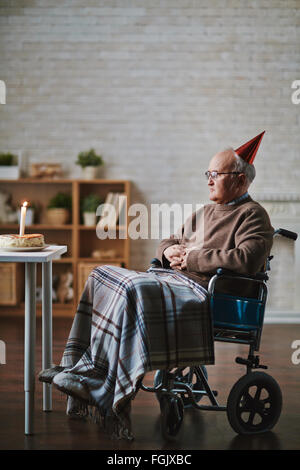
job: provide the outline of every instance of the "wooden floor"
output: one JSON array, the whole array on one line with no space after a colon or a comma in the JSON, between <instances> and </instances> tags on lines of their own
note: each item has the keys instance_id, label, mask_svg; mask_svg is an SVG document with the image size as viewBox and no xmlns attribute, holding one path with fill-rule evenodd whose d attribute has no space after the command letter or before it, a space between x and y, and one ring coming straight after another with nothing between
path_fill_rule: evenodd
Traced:
<instances>
[{"instance_id":1,"label":"wooden floor","mask_svg":"<svg viewBox=\"0 0 300 470\"><path fill-rule=\"evenodd\" d=\"M90 422L72 420L65 415L65 398L57 390L53 389L53 411L46 413L42 411L42 384L36 380L35 429L35 436L24 436L23 350L24 327L22 318L2 319L0 321L0 339L6 342L6 365L0 365L0 449L76 449L137 450L148 449L163 450L174 449L197 450L228 449L267 450L300 449L300 365L293 365L291 359L292 352L291 345L294 340L300 340L300 325L265 325L263 333L261 349L261 363L269 365L268 373L276 379L281 387L283 395L283 409L279 422L271 432L255 436L237 436L231 428L225 412L186 410L183 425L177 440L171 444L164 441L160 432L160 417L159 406L154 395L140 390L132 404L132 420L135 440L131 442L110 440L97 425ZM216 343L216 365L207 367L211 386L219 391L218 402L225 404L229 391L237 379L245 373L245 367L236 364L234 360L237 355L245 355L246 347L229 344ZM59 364L72 319L54 319L54 362ZM41 326L39 318L37 325L36 373L41 369ZM150 386L154 372L147 374L144 383Z\"/></svg>"}]
</instances>

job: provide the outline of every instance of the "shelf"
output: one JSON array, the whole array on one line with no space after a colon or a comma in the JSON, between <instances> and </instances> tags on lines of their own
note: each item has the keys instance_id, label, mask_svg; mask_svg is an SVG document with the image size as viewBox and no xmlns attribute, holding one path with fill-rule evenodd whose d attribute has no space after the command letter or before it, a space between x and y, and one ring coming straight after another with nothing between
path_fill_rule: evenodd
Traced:
<instances>
[{"instance_id":1,"label":"shelf","mask_svg":"<svg viewBox=\"0 0 300 470\"><path fill-rule=\"evenodd\" d=\"M125 259L123 258L104 259L94 258L89 257L91 258L86 257L88 258L78 258L78 261L81 262L98 263L98 262L102 264L117 263L125 263Z\"/></svg>"},{"instance_id":2,"label":"shelf","mask_svg":"<svg viewBox=\"0 0 300 470\"><path fill-rule=\"evenodd\" d=\"M55 225L55 226L47 224L34 224L32 225L26 225L26 230L54 230L71 230L75 227L71 224L61 225ZM0 230L3 229L10 229L18 231L19 229L19 224L0 224Z\"/></svg>"},{"instance_id":3,"label":"shelf","mask_svg":"<svg viewBox=\"0 0 300 470\"><path fill-rule=\"evenodd\" d=\"M28 178L21 178L19 179L12 180L4 179L0 179L0 183L3 184L5 183L12 184L28 183L33 184L31 183L40 184L46 183L59 184L67 184L65 183L72 184L73 180L69 179L58 179Z\"/></svg>"},{"instance_id":4,"label":"shelf","mask_svg":"<svg viewBox=\"0 0 300 470\"><path fill-rule=\"evenodd\" d=\"M78 226L79 230L95 230L95 232L97 228L96 224L95 226L90 226L80 225ZM116 230L122 231L120 230L126 230L126 226L121 226L117 225L116 228ZM113 229L112 227L111 230Z\"/></svg>"},{"instance_id":5,"label":"shelf","mask_svg":"<svg viewBox=\"0 0 300 470\"><path fill-rule=\"evenodd\" d=\"M58 263L74 263L74 258L70 257L63 257L59 259L54 259L53 262Z\"/></svg>"},{"instance_id":6,"label":"shelf","mask_svg":"<svg viewBox=\"0 0 300 470\"><path fill-rule=\"evenodd\" d=\"M62 310L68 310L74 307L74 301L72 302L65 303L53 302L53 307L56 307ZM42 302L38 301L36 303L36 309L42 308ZM21 302L19 305L19 307L23 310L25 310L25 302Z\"/></svg>"},{"instance_id":7,"label":"shelf","mask_svg":"<svg viewBox=\"0 0 300 470\"><path fill-rule=\"evenodd\" d=\"M31 183L40 184L46 183L49 184L71 184L75 182L82 184L97 184L106 185L110 186L114 184L122 184L127 183L127 180L117 179L114 180L100 179L84 180L86 179L66 179L60 178L56 179L42 178L22 178L18 179L0 179L1 184L8 183L6 184L11 184L18 183L16 184L25 183L33 184Z\"/></svg>"},{"instance_id":8,"label":"shelf","mask_svg":"<svg viewBox=\"0 0 300 470\"><path fill-rule=\"evenodd\" d=\"M44 233L46 244L61 245L67 245L68 251L62 258L53 260L53 273L58 279L67 272L71 272L73 276L72 285L74 293L74 300L69 303L53 303L53 314L60 316L69 316L73 315L84 285L92 267L102 265L114 265L129 268L129 255L130 241L128 235L128 219L120 221L113 230L116 230L116 238L98 239L97 234L98 221L94 226L85 226L81 217L81 200L91 193L95 193L104 200L109 192L126 193L128 206L130 197L130 184L129 180L116 179L110 180L101 178L92 180L76 179L43 179L30 177L16 180L4 180L0 178L0 189L10 194L10 203L13 208L19 208L25 197L39 207L39 216L34 219L40 222L25 226L25 233ZM68 223L63 225L49 225L46 212L49 201L57 192L66 192L72 196L72 207ZM0 315L24 315L24 302L8 307L0 306ZM19 233L19 223L0 223L0 233ZM112 259L94 258L90 255L98 249L98 256L105 256L105 252L110 252ZM16 278L20 284L20 291L24 289L24 268ZM37 275L38 286L42 281L42 269L38 264ZM37 302L37 313L41 314L41 304Z\"/></svg>"}]
</instances>

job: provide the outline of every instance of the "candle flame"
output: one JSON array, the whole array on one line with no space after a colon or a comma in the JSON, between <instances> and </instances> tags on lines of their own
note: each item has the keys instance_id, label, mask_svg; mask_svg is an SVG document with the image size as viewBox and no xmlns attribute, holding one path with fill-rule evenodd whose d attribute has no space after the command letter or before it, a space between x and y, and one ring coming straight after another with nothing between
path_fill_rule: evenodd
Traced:
<instances>
[{"instance_id":1,"label":"candle flame","mask_svg":"<svg viewBox=\"0 0 300 470\"><path fill-rule=\"evenodd\" d=\"M23 207L25 207L29 204L28 203L26 200L23 204Z\"/></svg>"}]
</instances>

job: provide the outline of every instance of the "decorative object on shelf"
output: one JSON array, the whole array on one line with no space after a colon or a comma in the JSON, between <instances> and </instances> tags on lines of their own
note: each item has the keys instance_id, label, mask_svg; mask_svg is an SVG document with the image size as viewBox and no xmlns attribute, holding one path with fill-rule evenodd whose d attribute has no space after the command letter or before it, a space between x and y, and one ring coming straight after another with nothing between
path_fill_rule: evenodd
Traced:
<instances>
[{"instance_id":1,"label":"decorative object on shelf","mask_svg":"<svg viewBox=\"0 0 300 470\"><path fill-rule=\"evenodd\" d=\"M78 263L78 280L77 299L75 299L79 302L88 277L92 270L101 265L99 261L97 262L82 262ZM122 263L116 262L110 262L111 265L122 267Z\"/></svg>"},{"instance_id":2,"label":"decorative object on shelf","mask_svg":"<svg viewBox=\"0 0 300 470\"><path fill-rule=\"evenodd\" d=\"M83 217L83 222L85 226L95 226L96 224L96 211L98 207L103 201L98 195L94 194L89 194L89 195L83 198L81 202L81 210Z\"/></svg>"},{"instance_id":3,"label":"decorative object on shelf","mask_svg":"<svg viewBox=\"0 0 300 470\"><path fill-rule=\"evenodd\" d=\"M105 264L120 266L130 269L130 237L120 237L121 223L117 224L115 237L100 240L96 233L97 226L89 227L83 226L82 209L82 199L90 194L97 194L104 201L108 192L124 194L130 199L130 182L122 179L105 179L91 182L81 179L49 179L28 178L24 179L0 181L0 190L5 193L2 197L0 192L0 214L4 212L4 221L0 223L0 235L12 233L19 236L18 216L21 206L25 199L29 202L27 209L25 223L25 234L36 235L41 232L44 237L45 246L54 245L68 245L67 254L60 259L53 259L53 298L53 316L62 316L73 317L75 311L87 278L90 272L94 267ZM24 266L20 263L16 263L20 271L15 277L13 269L5 270L7 263L0 263L0 316L9 314L16 315L24 315ZM71 196L72 204L69 223L61 225L56 217L51 225L47 219L47 208L52 197L60 193L67 193ZM73 283L74 295L73 299L64 303L59 301L56 294L61 274L69 270L73 275ZM34 222L31 226L27 218L32 202L36 205ZM41 284L41 269L37 265L37 286ZM37 308L37 316L42 316L42 306L38 301ZM126 217L124 225L124 231L128 230L128 220ZM20 295L19 301L14 298L15 294ZM7 218L8 212L15 220ZM26 246L26 251L36 249ZM21 160L24 165L24 152ZM44 250L39 246L37 250Z\"/></svg>"},{"instance_id":4,"label":"decorative object on shelf","mask_svg":"<svg viewBox=\"0 0 300 470\"><path fill-rule=\"evenodd\" d=\"M97 176L98 168L104 164L104 162L101 155L97 155L94 149L90 149L89 151L84 151L79 153L78 156L76 163L77 164L81 166L83 173L83 178L87 180L95 179Z\"/></svg>"},{"instance_id":5,"label":"decorative object on shelf","mask_svg":"<svg viewBox=\"0 0 300 470\"><path fill-rule=\"evenodd\" d=\"M70 214L72 207L72 198L70 194L59 192L52 198L51 198L47 207L47 220L50 225L62 225L66 224L69 220Z\"/></svg>"},{"instance_id":6,"label":"decorative object on shelf","mask_svg":"<svg viewBox=\"0 0 300 470\"><path fill-rule=\"evenodd\" d=\"M56 292L56 297L59 303L65 303L69 301L72 301L74 296L73 285L73 273L69 271L64 273L63 273L59 276L59 280Z\"/></svg>"},{"instance_id":7,"label":"decorative object on shelf","mask_svg":"<svg viewBox=\"0 0 300 470\"><path fill-rule=\"evenodd\" d=\"M57 163L32 163L30 169L30 176L34 178L51 178L55 179L63 177L63 173L61 164Z\"/></svg>"},{"instance_id":8,"label":"decorative object on shelf","mask_svg":"<svg viewBox=\"0 0 300 470\"><path fill-rule=\"evenodd\" d=\"M21 280L22 278L22 269L19 263L0 263L0 305L7 305L16 306L21 302L22 284Z\"/></svg>"},{"instance_id":9,"label":"decorative object on shelf","mask_svg":"<svg viewBox=\"0 0 300 470\"><path fill-rule=\"evenodd\" d=\"M11 205L11 195L5 192L1 191L0 192L0 223L4 224L7 223L16 223L18 219L18 211L15 210Z\"/></svg>"},{"instance_id":10,"label":"decorative object on shelf","mask_svg":"<svg viewBox=\"0 0 300 470\"><path fill-rule=\"evenodd\" d=\"M7 152L8 153L0 153L0 164L1 170L0 168L1 179L14 180L19 178L20 177L20 173L21 157L11 153Z\"/></svg>"},{"instance_id":11,"label":"decorative object on shelf","mask_svg":"<svg viewBox=\"0 0 300 470\"><path fill-rule=\"evenodd\" d=\"M94 250L91 255L93 259L94 258L106 260L119 258L118 257L116 250L112 249L108 250Z\"/></svg>"},{"instance_id":12,"label":"decorative object on shelf","mask_svg":"<svg viewBox=\"0 0 300 470\"><path fill-rule=\"evenodd\" d=\"M42 299L43 293L42 287L38 286L36 288L36 302L41 303L42 303ZM58 301L57 300L56 292L54 288L52 288L52 301L54 302ZM53 276L53 278L57 277L59 276Z\"/></svg>"},{"instance_id":13,"label":"decorative object on shelf","mask_svg":"<svg viewBox=\"0 0 300 470\"><path fill-rule=\"evenodd\" d=\"M125 223L124 216L124 208L126 208L126 195L123 193L113 192L109 192L106 197L105 201L103 205L101 216L97 227L100 229L104 229L105 227L108 229L115 228L119 220L123 222L121 223Z\"/></svg>"}]
</instances>

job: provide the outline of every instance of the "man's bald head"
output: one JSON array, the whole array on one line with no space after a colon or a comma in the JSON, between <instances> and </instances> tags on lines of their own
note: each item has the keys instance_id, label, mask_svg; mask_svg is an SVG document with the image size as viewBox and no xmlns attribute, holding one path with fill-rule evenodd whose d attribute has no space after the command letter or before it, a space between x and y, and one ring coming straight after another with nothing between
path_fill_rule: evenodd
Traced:
<instances>
[{"instance_id":1,"label":"man's bald head","mask_svg":"<svg viewBox=\"0 0 300 470\"><path fill-rule=\"evenodd\" d=\"M236 164L236 159L235 154L233 149L227 149L217 153L211 160L210 164L210 168L211 166L215 168L219 167L221 172L224 168L225 170L223 171L234 171Z\"/></svg>"}]
</instances>

